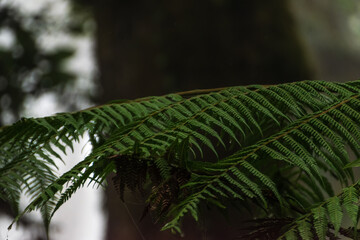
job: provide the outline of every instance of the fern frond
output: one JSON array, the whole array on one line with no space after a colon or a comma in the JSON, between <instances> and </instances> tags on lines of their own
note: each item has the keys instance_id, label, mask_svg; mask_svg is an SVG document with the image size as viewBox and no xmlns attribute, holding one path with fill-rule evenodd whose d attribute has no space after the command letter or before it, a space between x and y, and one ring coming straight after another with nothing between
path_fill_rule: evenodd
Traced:
<instances>
[{"instance_id":1,"label":"fern frond","mask_svg":"<svg viewBox=\"0 0 360 240\"><path fill-rule=\"evenodd\" d=\"M359 200L359 191L354 187L344 188L343 201L343 205L345 209L353 223L354 227L358 226L357 225L358 219L358 214L359 208L358 204Z\"/></svg>"},{"instance_id":2,"label":"fern frond","mask_svg":"<svg viewBox=\"0 0 360 240\"><path fill-rule=\"evenodd\" d=\"M338 236L340 230L340 233L346 236L350 235L340 227L343 221L342 207L348 209L349 215L352 218L358 214L358 206L360 186L358 181L355 184L345 188L343 190L340 194L333 196L326 200L320 203L315 207L309 210L308 213L304 214L296 219L291 223L286 225L287 230L280 236L276 239L289 239L287 238L289 231L292 234L298 233L302 239L307 240L314 239L311 233L315 233L316 237L320 239L324 239L328 236L332 235L330 229L334 229L334 236ZM355 228L358 221L356 217L354 224ZM356 229L355 234L356 236L357 231Z\"/></svg>"},{"instance_id":3,"label":"fern frond","mask_svg":"<svg viewBox=\"0 0 360 240\"><path fill-rule=\"evenodd\" d=\"M186 196L182 200L182 204L173 209L169 214L173 219L163 227L165 229L172 228L178 224L184 213L198 205L203 199L212 198L217 195L223 197L230 198L235 194L227 192L224 187L219 186L218 182L226 178L235 170L253 178L257 178L263 189L269 189L281 202L282 198L278 192L274 182L267 176L255 168L250 162L265 159L270 160L273 156L275 160L280 160L287 159L284 163L294 165L306 172L307 176L322 184L322 178L319 169L318 162L322 160L333 163L345 155L343 142L348 140L349 136L341 136L342 131L339 128L331 129L326 126L336 120L328 117L334 112L343 110L342 106L346 104L352 106L358 104L358 99L359 95L354 95L325 109L306 116L290 125L282 131L247 148L243 149L231 156L221 161L228 164L217 165L215 162L213 169L214 173L210 179L207 173L202 179L201 175L189 181L190 186L197 184L196 189L192 188L193 192L190 196ZM310 126L313 128L320 128L322 135L328 137L333 149L336 149L339 153L336 158L328 158L322 159L317 157L306 149L311 147L311 143L304 142L300 143L295 141L291 136L303 130L303 126ZM334 165L338 172L342 172L346 162L340 161ZM227 182L228 188L236 189L240 195L244 193L232 182ZM261 192L252 191L254 195L266 203ZM322 231L323 224L316 227L319 235ZM336 176L346 182L343 173ZM326 149L317 148L321 152L326 152ZM324 170L329 170L329 167L323 165ZM318 194L318 188L315 188L315 194ZM238 177L235 182L242 182ZM213 196L206 193L211 191ZM237 177L239 174L231 176ZM319 212L318 217L322 217ZM303 134L307 134L304 130ZM319 155L324 157L324 154Z\"/></svg>"},{"instance_id":4,"label":"fern frond","mask_svg":"<svg viewBox=\"0 0 360 240\"><path fill-rule=\"evenodd\" d=\"M325 193L331 194L332 190L323 173L329 173L345 185L353 178L352 169L343 167L350 162L350 151L359 157L360 132L359 125L360 118L359 81L347 83L332 83L320 81L305 81L271 86L232 87L209 90L200 90L162 96L115 102L72 113L65 113L43 118L23 119L13 125L0 128L0 185L5 187L0 196L17 205L19 194L24 191L34 199L21 215L34 209L42 208L45 218L49 220L57 209L88 181L101 185L110 173L117 173L114 182L122 196L125 187L131 190L141 190L148 180L155 192L147 199L151 208L160 215L169 217L170 221L164 228L172 228L180 231L179 224L183 216L188 213L198 220L200 203L207 202L223 207L225 199L245 201L251 199L266 208L274 208L274 203L269 199L277 199L277 204L286 208L286 198L302 199L298 204L308 206L325 198ZM85 134L89 134L93 148L91 154L61 176L57 177L54 172L57 167L54 159L61 159L59 152L65 153ZM355 220L354 197L348 191L345 205L351 218ZM280 188L274 174L286 175L285 170L298 175L288 177L288 182ZM329 220L339 229L339 212L335 210ZM308 235L304 223L300 235ZM316 232L322 233L323 225L318 225ZM278 167L265 167L273 163ZM320 197L314 196L321 191ZM292 233L287 234L291 239Z\"/></svg>"},{"instance_id":5,"label":"fern frond","mask_svg":"<svg viewBox=\"0 0 360 240\"><path fill-rule=\"evenodd\" d=\"M304 219L302 220L297 222L297 228L302 239L306 240L307 239L313 239L313 235L311 230L312 228L312 227L311 223L310 223Z\"/></svg>"},{"instance_id":6,"label":"fern frond","mask_svg":"<svg viewBox=\"0 0 360 240\"><path fill-rule=\"evenodd\" d=\"M334 197L330 199L327 204L327 210L329 215L329 219L332 224L334 225L335 235L337 235L341 226L342 220L343 215L340 203L340 199L338 197Z\"/></svg>"}]
</instances>

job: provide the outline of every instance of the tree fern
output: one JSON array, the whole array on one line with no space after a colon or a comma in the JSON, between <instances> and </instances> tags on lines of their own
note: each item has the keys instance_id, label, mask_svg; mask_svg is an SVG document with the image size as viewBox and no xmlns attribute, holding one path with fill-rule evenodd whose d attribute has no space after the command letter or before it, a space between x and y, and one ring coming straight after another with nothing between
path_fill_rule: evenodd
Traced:
<instances>
[{"instance_id":1,"label":"tree fern","mask_svg":"<svg viewBox=\"0 0 360 240\"><path fill-rule=\"evenodd\" d=\"M352 160L359 157L360 131L360 82L334 83L319 81L305 81L279 85L263 86L232 87L206 90L198 90L156 97L117 101L72 113L63 113L48 117L23 119L0 130L0 197L10 202L17 211L20 192L28 194L34 200L18 216L15 221L25 213L40 208L47 226L56 210L74 194L77 189L88 183L103 185L110 174L115 173L113 181L123 200L125 188L141 192L147 197L148 209L155 220L166 222L163 228L181 232L181 219L189 213L196 221L202 217L201 205L214 205L224 209L229 202L237 202L243 205L250 202L261 210L257 211L258 217L272 217L269 221L262 222L262 227L253 232L253 237L261 231L272 231L267 223L276 222L276 237L291 239L317 237L321 239L330 234L337 234L345 231L342 222L344 210L356 227L358 216L357 202L359 194L357 185L349 185L355 180L352 168L358 164ZM88 134L93 148L90 154L62 176L55 175L56 164L54 159L61 159L59 151L65 154L84 134ZM341 183L343 187L342 193L335 195L328 178ZM289 218L295 220L289 224Z\"/></svg>"}]
</instances>

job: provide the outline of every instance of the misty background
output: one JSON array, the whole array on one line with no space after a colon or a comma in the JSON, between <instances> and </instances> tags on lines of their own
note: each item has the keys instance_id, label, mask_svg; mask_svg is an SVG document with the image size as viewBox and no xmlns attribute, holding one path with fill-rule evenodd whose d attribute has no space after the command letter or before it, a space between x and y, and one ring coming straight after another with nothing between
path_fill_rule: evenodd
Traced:
<instances>
[{"instance_id":1,"label":"misty background","mask_svg":"<svg viewBox=\"0 0 360 240\"><path fill-rule=\"evenodd\" d=\"M308 0L261 0L249 1L227 0L199 0L195 1L173 0L162 1L126 0L1 0L0 5L0 126L10 124L23 117L38 117L66 111L73 111L117 99L130 99L198 88L211 88L237 85L282 83L310 79L319 79L329 81L350 81L360 78L360 2L355 0L342 1ZM96 240L141 239L131 219L129 213L121 202L110 181L106 189L94 189L90 186L80 190L55 214L50 233L53 240L77 239ZM0 239L18 240L45 239L40 217L36 213L27 215L16 229L6 230L14 216L6 203L0 201ZM231 239L236 233L236 225L231 225L220 217L206 223L207 239ZM154 224L148 216L137 224L145 239L180 239L167 232L159 232L161 226ZM69 151L65 159L66 165L61 164L60 172L69 169L92 150L85 137L73 154ZM140 219L145 201L139 196L129 194L126 205L134 219ZM186 239L199 239L201 228L191 222L185 226ZM25 195L21 204L24 208L29 200Z\"/></svg>"}]
</instances>

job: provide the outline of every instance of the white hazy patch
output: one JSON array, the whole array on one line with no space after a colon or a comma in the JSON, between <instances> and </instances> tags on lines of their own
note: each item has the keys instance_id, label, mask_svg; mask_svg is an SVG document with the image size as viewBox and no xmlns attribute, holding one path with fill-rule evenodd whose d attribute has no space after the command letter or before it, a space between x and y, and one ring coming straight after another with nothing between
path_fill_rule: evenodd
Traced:
<instances>
[{"instance_id":1,"label":"white hazy patch","mask_svg":"<svg viewBox=\"0 0 360 240\"><path fill-rule=\"evenodd\" d=\"M44 50L50 51L59 46L68 46L76 48L75 56L68 62L66 68L76 73L77 79L73 89L75 92L94 91L94 84L91 80L96 72L96 67L94 62L93 39L89 36L71 36L57 31L61 26L61 22L66 20L69 9L69 2L65 0L0 0L0 7L5 5L14 7L26 16L37 13L45 9L45 15L58 22L60 25L38 37L37 41ZM98 240L103 239L105 219L102 209L102 195L100 189L95 189L90 186L85 185L84 188L79 189L55 214L52 220L51 229L51 240ZM52 115L59 112L63 112L67 110L53 93L44 93L39 98L29 97L26 102L22 116L27 117L40 117ZM63 158L65 165L59 161L60 172L64 172L69 169L83 159L91 150L91 145L87 144L88 138L86 135L79 143L74 144L74 154L68 148L68 154ZM0 239L19 240L30 240L34 239L30 231L20 227L14 227L8 232L7 228L13 219L4 216L0 216ZM11 32L4 29L0 33L0 47L10 47L14 40ZM91 103L83 99L79 99L78 107L83 108L88 107ZM40 214L36 212L26 215L31 219L40 220ZM21 207L24 208L29 202L29 198L23 197L21 201Z\"/></svg>"},{"instance_id":2,"label":"white hazy patch","mask_svg":"<svg viewBox=\"0 0 360 240\"><path fill-rule=\"evenodd\" d=\"M55 214L52 220L50 231L51 240L67 240L71 239L82 240L98 240L103 239L105 218L102 209L102 200L101 189L97 189L97 186L89 185L85 184L85 187L78 190ZM58 159L59 172L60 174L69 170L82 159L83 159L91 152L91 145L86 143L89 141L86 135L80 142L74 144L74 151L72 154L70 149L67 149L67 156L62 155L65 165ZM31 229L27 229L22 227L18 227L14 226L10 231L6 230L13 220L9 217L0 215L0 239L19 240L30 240L34 239ZM39 212L32 212L25 216L30 220L38 221L41 225L41 217ZM20 203L22 209L29 203L30 199L25 196L23 196Z\"/></svg>"},{"instance_id":3,"label":"white hazy patch","mask_svg":"<svg viewBox=\"0 0 360 240\"><path fill-rule=\"evenodd\" d=\"M35 14L37 13L45 7L50 7L49 14L53 14L60 15L65 13L68 9L68 1L66 0L3 0L0 2L0 6L3 5L11 6L19 8L22 13ZM51 10L52 7L53 9L57 8L57 10Z\"/></svg>"},{"instance_id":4,"label":"white hazy patch","mask_svg":"<svg viewBox=\"0 0 360 240\"><path fill-rule=\"evenodd\" d=\"M30 240L29 232L28 232L21 227L17 227L16 230L7 231L7 227L11 224L12 220L11 218L5 215L0 215L0 239L3 240L7 239L10 240Z\"/></svg>"},{"instance_id":5,"label":"white hazy patch","mask_svg":"<svg viewBox=\"0 0 360 240\"><path fill-rule=\"evenodd\" d=\"M13 47L13 46L15 42L15 37L13 31L11 29L7 28L3 27L5 28L0 29L0 48L8 49L9 48Z\"/></svg>"},{"instance_id":6,"label":"white hazy patch","mask_svg":"<svg viewBox=\"0 0 360 240\"><path fill-rule=\"evenodd\" d=\"M85 186L77 191L55 214L52 223L51 235L53 240L67 240L71 239L84 240L98 240L103 239L104 227L105 219L102 210L102 201L101 188L98 189L92 185L88 186L86 183ZM85 136L80 142L74 144L74 153L71 153L70 149L68 149L68 154L62 159L66 162L66 166L59 162L60 172L64 172L69 170L76 164L87 156L91 150L91 146L88 142L88 136Z\"/></svg>"},{"instance_id":7,"label":"white hazy patch","mask_svg":"<svg viewBox=\"0 0 360 240\"><path fill-rule=\"evenodd\" d=\"M47 94L43 94L39 97L38 98L32 97L28 97L25 103L24 108L24 117L42 117L49 116L55 113L59 112L63 112L67 109L63 106L57 100L57 96L53 93L49 93Z\"/></svg>"},{"instance_id":8,"label":"white hazy patch","mask_svg":"<svg viewBox=\"0 0 360 240\"><path fill-rule=\"evenodd\" d=\"M71 239L82 240L98 240L103 239L105 218L102 209L102 201L101 188L98 189L96 185L86 185L77 191L68 201L63 204L55 214L52 220L50 228L50 235L52 240L67 240ZM64 165L60 160L56 160L59 167L59 175L69 170L81 160L85 158L91 151L91 146L88 142L88 136L84 136L79 142L74 144L74 152L67 148L67 156L58 151L66 165ZM13 227L13 229L7 232L7 228L11 222L10 218L0 216L0 239L6 239L7 235L9 240L17 240L34 239L31 235L31 231L22 227ZM41 217L39 212L32 212L26 215L29 219L41 223ZM23 196L20 202L21 207L23 210L30 201L29 197ZM39 108L43 108L40 104Z\"/></svg>"}]
</instances>

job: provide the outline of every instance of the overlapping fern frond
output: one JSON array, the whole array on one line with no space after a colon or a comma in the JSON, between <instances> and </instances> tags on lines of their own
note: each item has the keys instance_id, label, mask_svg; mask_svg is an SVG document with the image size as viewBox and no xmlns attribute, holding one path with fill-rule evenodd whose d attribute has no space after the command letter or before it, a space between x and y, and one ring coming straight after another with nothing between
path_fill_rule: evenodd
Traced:
<instances>
[{"instance_id":1,"label":"overlapping fern frond","mask_svg":"<svg viewBox=\"0 0 360 240\"><path fill-rule=\"evenodd\" d=\"M357 185L351 185L355 178L351 166L352 161L360 156L360 82L334 83L319 81L305 81L279 85L235 87L207 90L201 90L135 100L114 102L73 113L64 113L49 117L33 119L23 119L11 126L0 129L0 182L1 186L0 197L10 201L16 208L21 191L25 191L34 199L19 216L34 209L42 208L48 224L55 211L88 181L103 185L110 173L115 173L114 182L123 200L124 189L138 190L148 197L148 208L157 221L167 221L163 229L170 229L181 232L181 219L188 213L196 220L201 216L201 206L210 204L224 209L229 202L250 203L265 211L257 211L258 216L280 219L286 216L295 219L293 223L284 224L277 236L289 239L318 237L322 240L333 226L335 236L341 227L342 212L341 205L345 208L353 222L357 224L357 201L360 193ZM56 167L54 159L61 159L59 152L65 153L83 134L88 134L93 147L92 152L69 171L60 176L53 174ZM343 187L343 194L335 195L329 179L341 183Z\"/></svg>"},{"instance_id":2,"label":"overlapping fern frond","mask_svg":"<svg viewBox=\"0 0 360 240\"><path fill-rule=\"evenodd\" d=\"M359 181L357 183L351 186L344 188L340 194L331 197L325 201L319 203L307 213L301 216L289 223L285 232L277 239L297 239L300 237L303 239L313 239L315 235L320 239L325 239L325 237L335 237L339 236L339 231L343 236L350 237L354 237L358 235L357 231L344 231L341 227L342 222L344 219L343 208L351 220L355 229L357 227L359 206L358 207L359 197Z\"/></svg>"}]
</instances>

